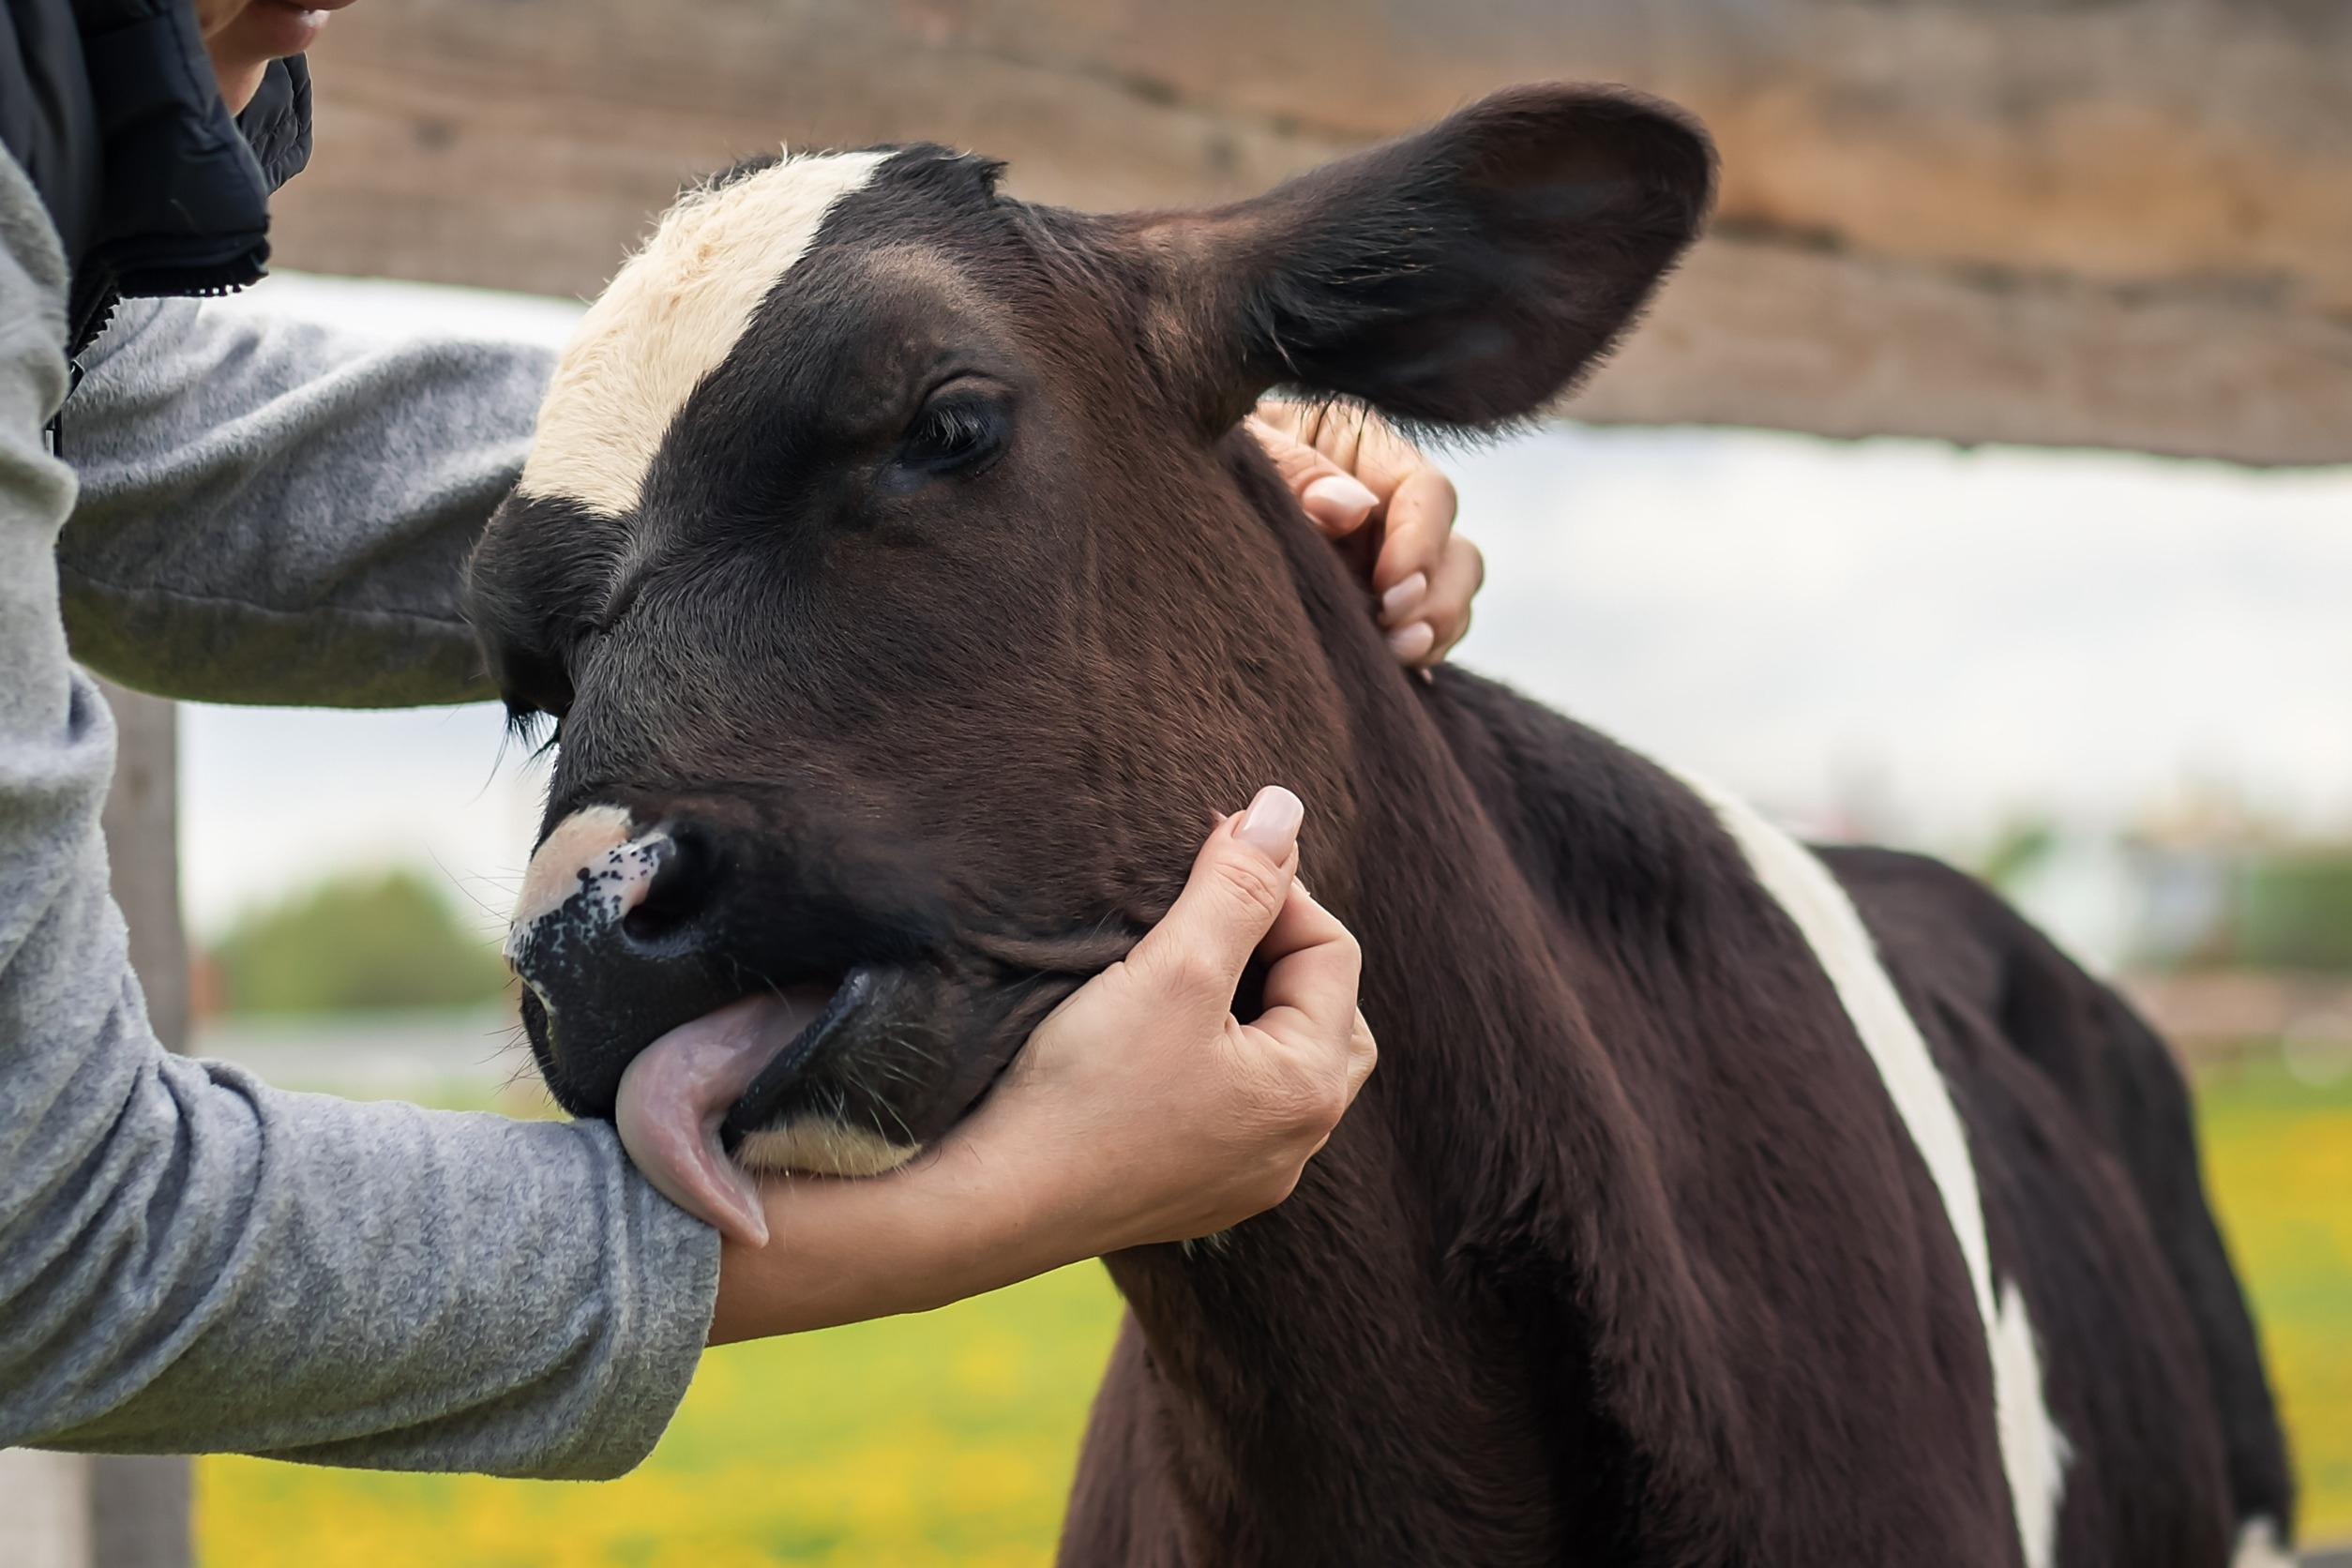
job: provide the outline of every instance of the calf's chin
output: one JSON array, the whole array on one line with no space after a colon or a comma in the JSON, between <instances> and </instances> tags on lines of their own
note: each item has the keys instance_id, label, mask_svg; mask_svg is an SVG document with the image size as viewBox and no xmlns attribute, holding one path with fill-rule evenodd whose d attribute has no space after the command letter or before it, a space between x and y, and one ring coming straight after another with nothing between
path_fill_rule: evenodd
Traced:
<instances>
[{"instance_id":1,"label":"calf's chin","mask_svg":"<svg viewBox=\"0 0 2352 1568\"><path fill-rule=\"evenodd\" d=\"M864 1177L882 1174L905 1165L921 1151L917 1145L891 1141L881 1134L828 1116L801 1115L777 1127L758 1129L746 1135L735 1150L735 1159L750 1171L791 1172L847 1177Z\"/></svg>"}]
</instances>

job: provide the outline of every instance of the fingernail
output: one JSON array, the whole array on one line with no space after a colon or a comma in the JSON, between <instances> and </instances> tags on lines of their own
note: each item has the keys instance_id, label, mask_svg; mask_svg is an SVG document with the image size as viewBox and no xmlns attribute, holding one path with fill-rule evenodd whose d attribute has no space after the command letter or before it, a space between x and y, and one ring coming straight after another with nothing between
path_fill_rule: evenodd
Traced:
<instances>
[{"instance_id":1,"label":"fingernail","mask_svg":"<svg viewBox=\"0 0 2352 1568\"><path fill-rule=\"evenodd\" d=\"M1401 661L1410 664L1426 656L1435 645L1434 628L1427 622L1414 622L1387 634L1386 641L1394 653Z\"/></svg>"},{"instance_id":2,"label":"fingernail","mask_svg":"<svg viewBox=\"0 0 2352 1568\"><path fill-rule=\"evenodd\" d=\"M1350 475L1334 473L1312 481L1302 493L1302 502L1320 521L1351 527L1362 521L1378 504L1378 497L1364 484Z\"/></svg>"},{"instance_id":3,"label":"fingernail","mask_svg":"<svg viewBox=\"0 0 2352 1568\"><path fill-rule=\"evenodd\" d=\"M1258 792L1235 835L1277 863L1287 859L1294 844L1304 817L1304 804L1293 792L1280 786L1268 786Z\"/></svg>"},{"instance_id":4,"label":"fingernail","mask_svg":"<svg viewBox=\"0 0 2352 1568\"><path fill-rule=\"evenodd\" d=\"M1416 605L1426 593L1428 581L1425 572L1416 571L1386 591L1381 597L1381 608L1384 618L1395 616Z\"/></svg>"}]
</instances>

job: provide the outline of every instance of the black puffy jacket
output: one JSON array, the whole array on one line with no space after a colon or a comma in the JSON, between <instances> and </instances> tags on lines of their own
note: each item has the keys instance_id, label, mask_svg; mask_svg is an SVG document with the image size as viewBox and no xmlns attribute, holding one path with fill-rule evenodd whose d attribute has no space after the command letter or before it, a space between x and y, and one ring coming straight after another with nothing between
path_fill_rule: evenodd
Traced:
<instances>
[{"instance_id":1,"label":"black puffy jacket","mask_svg":"<svg viewBox=\"0 0 2352 1568\"><path fill-rule=\"evenodd\" d=\"M273 63L252 104L233 120L219 94L189 0L0 0L0 141L31 177L63 239L72 275L70 326L74 354L98 334L117 297L223 294L259 279L269 255L267 197L307 161L310 143L309 79L300 57Z\"/></svg>"}]
</instances>

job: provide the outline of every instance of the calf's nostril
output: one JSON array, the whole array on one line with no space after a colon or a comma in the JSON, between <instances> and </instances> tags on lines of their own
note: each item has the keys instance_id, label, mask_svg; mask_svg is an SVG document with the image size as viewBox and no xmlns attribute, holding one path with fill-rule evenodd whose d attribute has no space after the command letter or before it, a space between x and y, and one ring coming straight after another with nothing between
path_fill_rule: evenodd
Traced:
<instances>
[{"instance_id":1,"label":"calf's nostril","mask_svg":"<svg viewBox=\"0 0 2352 1568\"><path fill-rule=\"evenodd\" d=\"M623 929L630 936L641 941L658 940L689 924L706 909L722 872L722 859L716 840L709 831L693 823L673 822L664 824L648 837L661 845L658 862L641 895L624 915Z\"/></svg>"}]
</instances>

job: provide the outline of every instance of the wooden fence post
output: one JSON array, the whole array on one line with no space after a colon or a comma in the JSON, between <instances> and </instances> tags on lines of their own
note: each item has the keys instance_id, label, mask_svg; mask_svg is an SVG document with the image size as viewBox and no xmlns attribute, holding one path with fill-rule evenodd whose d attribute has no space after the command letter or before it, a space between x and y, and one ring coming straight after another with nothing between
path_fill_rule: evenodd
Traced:
<instances>
[{"instance_id":1,"label":"wooden fence post","mask_svg":"<svg viewBox=\"0 0 2352 1568\"><path fill-rule=\"evenodd\" d=\"M162 1044L175 1052L187 1049L190 1025L189 956L182 918L179 880L177 798L177 711L174 702L101 682L116 720L119 739L115 775L103 812L113 893L126 918L130 957L145 995L150 1021ZM101 1456L86 1460L89 1568L188 1568L191 1563L189 1460L179 1456Z\"/></svg>"},{"instance_id":2,"label":"wooden fence post","mask_svg":"<svg viewBox=\"0 0 2352 1568\"><path fill-rule=\"evenodd\" d=\"M131 961L144 990L149 1018L160 1041L174 1053L187 1049L190 1023L188 951L181 916L178 854L176 703L101 681L100 686L115 716L119 739L115 775L102 815L109 852L112 890L128 924Z\"/></svg>"}]
</instances>

